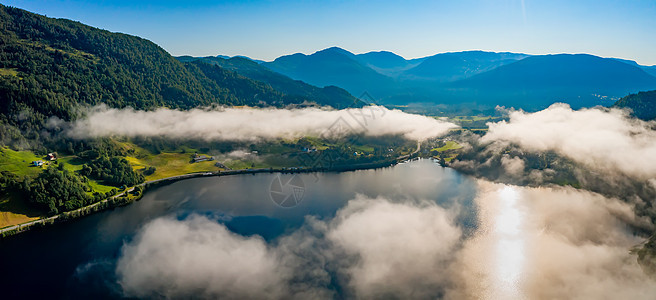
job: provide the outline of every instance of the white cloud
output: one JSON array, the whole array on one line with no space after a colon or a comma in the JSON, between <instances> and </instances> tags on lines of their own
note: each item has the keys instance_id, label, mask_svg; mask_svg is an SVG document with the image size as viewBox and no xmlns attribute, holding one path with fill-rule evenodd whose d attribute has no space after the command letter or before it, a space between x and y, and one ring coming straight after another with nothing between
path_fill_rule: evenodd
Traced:
<instances>
[{"instance_id":1,"label":"white cloud","mask_svg":"<svg viewBox=\"0 0 656 300\"><path fill-rule=\"evenodd\" d=\"M330 229L327 235L328 239L349 254L359 258L356 263L345 267L345 271L351 279L349 284L354 290L357 298L385 298L391 296L395 298L429 298L437 294L449 279L445 270L453 256L461 235L461 229L454 224L450 213L434 203L409 204L405 203L393 203L383 199L367 199L361 197L348 203L330 223Z\"/></svg>"},{"instance_id":2,"label":"white cloud","mask_svg":"<svg viewBox=\"0 0 656 300\"><path fill-rule=\"evenodd\" d=\"M594 169L619 171L627 175L635 176L643 178L653 178L656 174L656 132L651 128L656 124L630 118L625 111L614 109L607 110L598 108L573 110L566 104L555 104L544 110L533 113L528 113L521 111L510 112L510 120L506 122L490 123L488 133L482 138L483 142L504 141L514 143L525 149L532 151L555 151L564 156L574 160Z\"/></svg>"},{"instance_id":3,"label":"white cloud","mask_svg":"<svg viewBox=\"0 0 656 300\"><path fill-rule=\"evenodd\" d=\"M75 121L67 132L69 136L80 138L117 135L122 136L163 136L182 139L223 140L245 141L282 138L296 138L307 135L316 136L330 136L351 133L363 134L371 136L392 135L403 135L406 139L421 140L442 135L456 125L432 118L374 106L359 109L329 110L314 108L295 109L249 108L195 109L184 111L161 108L151 111L141 111L130 109L111 109L100 105L90 110L85 118Z\"/></svg>"},{"instance_id":4,"label":"white cloud","mask_svg":"<svg viewBox=\"0 0 656 300\"><path fill-rule=\"evenodd\" d=\"M481 181L479 185L481 190L476 202L480 212L480 227L475 236L466 242L453 271L463 285L449 291L450 298L493 298L506 299L515 298L538 299L651 299L656 292L656 286L644 273L629 250L641 242L641 238L632 235L627 223L640 223L645 221L635 216L630 206L615 199L610 199L594 193L568 188L524 188L508 186Z\"/></svg>"},{"instance_id":5,"label":"white cloud","mask_svg":"<svg viewBox=\"0 0 656 300\"><path fill-rule=\"evenodd\" d=\"M125 296L177 298L193 297L208 298L281 298L318 299L335 298L334 283L340 285L343 297L364 298L432 298L443 296L448 299L474 298L581 299L650 299L656 292L656 286L642 271L628 250L642 240L633 235L627 224L644 224L647 220L636 217L628 204L593 193L569 188L522 188L480 181L475 206L459 209L477 209L480 223L473 236L464 238L462 226L453 222L459 211L445 209L432 202L399 199L369 198L360 195L348 202L332 219L322 220L310 216L301 228L268 244L258 236L243 237L230 232L225 226L201 216L192 216L183 220L164 217L150 222L140 230L134 239L123 247L116 271Z\"/></svg>"},{"instance_id":6,"label":"white cloud","mask_svg":"<svg viewBox=\"0 0 656 300\"><path fill-rule=\"evenodd\" d=\"M521 158L517 157L512 158L507 155L503 155L501 159L501 165L509 174L516 175L520 175L524 173L525 166L524 162Z\"/></svg>"},{"instance_id":7,"label":"white cloud","mask_svg":"<svg viewBox=\"0 0 656 300\"><path fill-rule=\"evenodd\" d=\"M291 235L284 237L275 245L268 245L258 236L242 237L228 231L225 226L201 216L193 216L182 221L164 217L154 220L141 229L133 241L123 246L116 272L126 296L143 297L162 295L168 298L176 298L200 295L211 298L325 298L333 293L325 287L331 283L326 269L328 264L336 266L336 272L357 297L393 296L402 297L433 295L442 288L447 279L445 269L461 236L460 229L452 223L450 213L433 203L393 203L381 198L372 199L359 196L338 212L336 218L325 222L310 218L304 227Z\"/></svg>"},{"instance_id":8,"label":"white cloud","mask_svg":"<svg viewBox=\"0 0 656 300\"><path fill-rule=\"evenodd\" d=\"M233 299L248 298L275 299L284 296L286 281L291 272L281 265L280 260L268 247L264 240L258 236L250 237L243 237L231 232L224 226L201 216L193 216L181 222L171 218L160 218L148 223L130 243L124 246L116 269L125 295L130 297L199 298L226 298Z\"/></svg>"}]
</instances>

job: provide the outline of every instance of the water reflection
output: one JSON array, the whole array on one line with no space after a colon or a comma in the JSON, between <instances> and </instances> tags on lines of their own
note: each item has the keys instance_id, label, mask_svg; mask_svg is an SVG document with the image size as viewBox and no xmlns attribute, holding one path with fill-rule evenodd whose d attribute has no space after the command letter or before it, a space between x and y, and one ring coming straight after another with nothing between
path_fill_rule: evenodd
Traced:
<instances>
[{"instance_id":1,"label":"water reflection","mask_svg":"<svg viewBox=\"0 0 656 300\"><path fill-rule=\"evenodd\" d=\"M479 181L476 203L479 212L478 227L473 237L466 241L455 265L464 288L454 293L452 298L503 299L653 299L656 287L642 271L628 250L640 242L641 238L633 235L624 222L635 218L630 206L615 199L610 199L594 193L561 187L526 188Z\"/></svg>"},{"instance_id":2,"label":"water reflection","mask_svg":"<svg viewBox=\"0 0 656 300\"><path fill-rule=\"evenodd\" d=\"M495 266L492 277L495 281L495 285L498 289L498 295L505 299L519 299L523 298L521 293L520 282L522 273L524 268L525 254L525 250L524 217L518 205L519 195L515 187L511 186L504 186L498 193L498 211L494 221L493 239L495 239L495 255L493 259Z\"/></svg>"},{"instance_id":3,"label":"water reflection","mask_svg":"<svg viewBox=\"0 0 656 300\"><path fill-rule=\"evenodd\" d=\"M190 260L199 263L193 268L163 268L161 273L153 272L151 280L174 276L186 280L196 279L206 283L210 290L230 285L216 283L211 275L232 279L226 268L205 268L208 276L200 276L198 267L211 266L218 261L234 261L225 257L219 260L226 237L244 254L254 240L266 259L283 257L281 268L272 268L275 277L284 269L290 277L272 286L297 291L284 285L293 283L327 292L331 296L313 298L417 298L421 295L451 299L526 299L599 298L653 299L656 286L646 278L627 250L642 240L632 235L622 221L632 219L632 207L593 193L566 188L530 188L510 186L472 179L427 161L420 161L387 169L340 173L323 173L317 182L308 177L305 199L293 208L283 209L270 200L268 193L273 174L202 178L179 182L150 191L142 200L126 207L93 215L75 222L27 234L2 242L0 256L14 259L0 261L0 269L14 270L15 276L0 279L0 287L12 298L33 298L49 296L56 298L77 298L120 297L120 288L114 286L121 277L115 279L116 264L125 246L162 251L161 259L166 263ZM157 221L171 228L185 229L187 236L167 230L160 231L162 239L135 239L135 233ZM189 225L188 216L207 216L211 231L204 231ZM164 247L150 243L173 238L180 241ZM148 268L127 268L129 275L139 274ZM188 247L171 256L171 245ZM189 253L209 253L208 257L200 260ZM217 228L240 235L216 235ZM209 235L220 239L206 245ZM194 285L179 286L195 293ZM33 289L33 283L46 286L40 290ZM238 272L246 265L239 263L235 267Z\"/></svg>"}]
</instances>

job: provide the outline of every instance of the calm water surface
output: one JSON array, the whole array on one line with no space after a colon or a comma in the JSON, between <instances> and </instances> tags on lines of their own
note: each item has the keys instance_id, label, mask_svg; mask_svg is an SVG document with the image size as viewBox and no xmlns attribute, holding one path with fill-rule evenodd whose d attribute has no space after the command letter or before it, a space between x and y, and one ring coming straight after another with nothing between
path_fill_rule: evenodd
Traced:
<instances>
[{"instance_id":1,"label":"calm water surface","mask_svg":"<svg viewBox=\"0 0 656 300\"><path fill-rule=\"evenodd\" d=\"M282 237L288 236L306 224L308 216L313 216L318 220L330 220L353 199L382 197L393 203L415 203L426 200L449 212L450 220L461 235L461 242L448 249L450 266L443 270L445 287L428 296L435 297L449 295L453 298L479 297L493 299L527 299L525 286L530 285L527 269L529 261L539 261L542 254L528 248L532 236L544 235L544 228L528 222L531 207L522 204L525 199L538 197L534 190L533 195L515 187L481 182L426 160L387 168L341 173L306 174L296 175L297 189L286 187L285 192L295 193L301 201L294 207L281 207L272 200L272 183L279 179L285 184L294 174L264 174L200 178L181 181L151 190L139 201L128 206L100 213L69 223L20 235L0 242L0 269L2 273L0 284L4 299L44 297L53 298L119 298L123 295L116 273L117 261L124 245L132 243L136 233L147 224L162 217L184 220L189 216L198 214L225 225L230 231L246 237L260 235L268 244L274 244ZM362 294L341 294L344 287L338 281L330 286L335 289L337 298ZM639 240L627 236L621 246L626 247ZM452 290L453 282L461 282L457 290ZM533 227L538 228L533 235Z\"/></svg>"}]
</instances>

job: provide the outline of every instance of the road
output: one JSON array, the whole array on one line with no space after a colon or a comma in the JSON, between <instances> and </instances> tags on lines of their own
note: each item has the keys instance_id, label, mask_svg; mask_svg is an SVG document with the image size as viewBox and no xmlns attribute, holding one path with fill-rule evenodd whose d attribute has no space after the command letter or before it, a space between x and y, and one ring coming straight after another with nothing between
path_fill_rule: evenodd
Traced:
<instances>
[{"instance_id":1,"label":"road","mask_svg":"<svg viewBox=\"0 0 656 300\"><path fill-rule=\"evenodd\" d=\"M233 170L218 172L209 172L185 174L170 177L147 181L136 186L131 187L113 196L100 201L78 209L53 216L46 218L31 221L7 227L0 229L0 238L6 232L11 231L25 227L30 227L39 223L44 224L53 223L64 214L73 215L87 211L110 200L123 196L132 191L138 186L145 186L149 184L166 181L175 181L190 178L207 176L224 175L246 174L274 172L304 172L323 171L310 168L291 168L275 169L263 168L261 169L253 169ZM419 152L421 148L421 143L418 141L416 150L410 154L399 157L398 160L403 160Z\"/></svg>"},{"instance_id":2,"label":"road","mask_svg":"<svg viewBox=\"0 0 656 300\"><path fill-rule=\"evenodd\" d=\"M400 156L396 159L399 160L401 160L400 161L408 159L408 158L417 153L421 150L421 143L419 140L417 143L417 147L415 151L409 154Z\"/></svg>"},{"instance_id":3,"label":"road","mask_svg":"<svg viewBox=\"0 0 656 300\"><path fill-rule=\"evenodd\" d=\"M52 221L53 222L60 218L62 214L57 215L46 218L31 221L11 226L0 229L0 237L6 232L10 231L24 227L30 227L36 224L40 223L45 224ZM64 213L72 214L93 208L112 199L125 195L125 194L133 191L135 187L130 187L132 188L127 189L121 193L92 204Z\"/></svg>"}]
</instances>

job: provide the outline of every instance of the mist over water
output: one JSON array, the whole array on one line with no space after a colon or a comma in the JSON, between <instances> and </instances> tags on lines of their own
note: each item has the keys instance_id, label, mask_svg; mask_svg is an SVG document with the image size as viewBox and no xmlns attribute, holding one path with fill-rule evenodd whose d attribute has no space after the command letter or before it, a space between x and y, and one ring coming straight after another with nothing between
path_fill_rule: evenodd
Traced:
<instances>
[{"instance_id":1,"label":"mist over water","mask_svg":"<svg viewBox=\"0 0 656 300\"><path fill-rule=\"evenodd\" d=\"M53 282L68 289L53 291L62 295L91 295L95 292L108 293L114 297L168 298L342 298L437 298L533 299L540 298L649 299L656 291L656 286L643 273L628 250L641 242L624 220L636 218L628 204L593 193L562 187L525 188L472 179L426 160L384 169L302 176L306 188L305 199L296 207L282 208L270 200L268 188L274 175L239 176L204 178L182 181L153 190L137 203L52 229L63 241L42 239L43 232L29 233L7 242L0 250L2 255L17 255L21 244L40 243L49 251L38 256L2 262L4 268L16 268L21 263L24 271L45 276L58 272L67 284ZM40 262L70 252L81 251L79 260L67 262L55 270L38 272ZM87 246L70 249L79 236L86 236ZM10 280L2 285L10 291L21 290L21 285Z\"/></svg>"},{"instance_id":2,"label":"mist over water","mask_svg":"<svg viewBox=\"0 0 656 300\"><path fill-rule=\"evenodd\" d=\"M478 181L479 190L476 200L479 213L479 226L472 238L467 240L458 255L457 270L465 288L454 291L454 298L471 297L489 299L607 299L629 298L634 299L650 299L656 290L653 280L646 276L629 250L644 240L633 235L630 227L621 220L625 218L635 218L631 208L617 199L609 199L597 194L563 187L543 188L526 188Z\"/></svg>"},{"instance_id":3,"label":"mist over water","mask_svg":"<svg viewBox=\"0 0 656 300\"><path fill-rule=\"evenodd\" d=\"M29 233L7 241L0 249L2 257L18 257L12 261L3 260L1 267L19 270L16 279L31 273L33 281L51 285L50 293L63 296L109 295L113 297L165 298L288 298L311 299L350 298L427 298L540 299L544 298L649 299L656 293L656 285L645 276L628 250L642 241L625 222L636 218L628 204L593 193L562 187L527 188L493 183L464 176L425 160L383 169L351 172L299 175L305 184L305 199L293 208L281 208L269 198L269 187L276 174L201 178L183 181L149 191L138 203L41 232ZM1 285L11 294L40 295L24 284L10 278ZM79 258L61 262L55 269L41 270L40 264L64 255ZM17 254L28 244L37 244L46 251L24 257ZM43 238L58 235L62 240Z\"/></svg>"}]
</instances>

